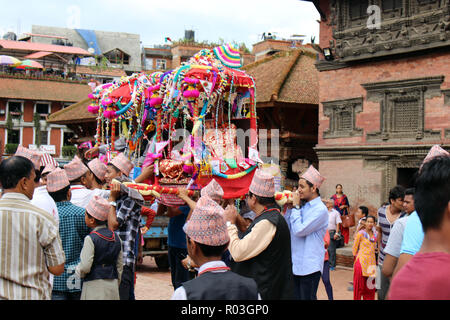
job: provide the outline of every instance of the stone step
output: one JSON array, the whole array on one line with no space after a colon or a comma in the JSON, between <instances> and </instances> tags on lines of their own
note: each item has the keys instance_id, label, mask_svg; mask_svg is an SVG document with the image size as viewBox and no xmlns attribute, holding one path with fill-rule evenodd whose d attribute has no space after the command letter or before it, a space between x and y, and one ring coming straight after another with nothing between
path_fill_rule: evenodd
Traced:
<instances>
[{"instance_id":1,"label":"stone step","mask_svg":"<svg viewBox=\"0 0 450 320\"><path fill-rule=\"evenodd\" d=\"M353 242L350 242L344 247L336 249L336 265L339 266L347 268L353 268L353 256L352 252Z\"/></svg>"}]
</instances>

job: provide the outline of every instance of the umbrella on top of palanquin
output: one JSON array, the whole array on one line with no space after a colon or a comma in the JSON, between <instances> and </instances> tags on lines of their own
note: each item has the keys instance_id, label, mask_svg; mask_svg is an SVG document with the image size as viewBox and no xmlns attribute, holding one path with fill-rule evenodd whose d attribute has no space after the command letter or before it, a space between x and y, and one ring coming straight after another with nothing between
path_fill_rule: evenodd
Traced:
<instances>
[{"instance_id":1,"label":"umbrella on top of palanquin","mask_svg":"<svg viewBox=\"0 0 450 320\"><path fill-rule=\"evenodd\" d=\"M20 69L43 69L43 66L39 63L33 60L24 60L20 65L15 68Z\"/></svg>"},{"instance_id":2,"label":"umbrella on top of palanquin","mask_svg":"<svg viewBox=\"0 0 450 320\"><path fill-rule=\"evenodd\" d=\"M14 57L5 55L0 55L0 65L5 66L17 66L21 64L22 62L18 59Z\"/></svg>"}]
</instances>

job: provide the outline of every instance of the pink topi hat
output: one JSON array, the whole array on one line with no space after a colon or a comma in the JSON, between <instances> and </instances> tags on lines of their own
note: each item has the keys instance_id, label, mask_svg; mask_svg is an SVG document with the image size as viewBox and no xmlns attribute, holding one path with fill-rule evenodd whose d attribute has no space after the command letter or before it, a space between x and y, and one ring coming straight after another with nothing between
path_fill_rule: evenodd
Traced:
<instances>
[{"instance_id":1,"label":"pink topi hat","mask_svg":"<svg viewBox=\"0 0 450 320\"><path fill-rule=\"evenodd\" d=\"M69 180L65 171L60 168L57 168L51 172L47 177L47 191L50 192L56 192L61 190L69 186L70 184Z\"/></svg>"},{"instance_id":2,"label":"pink topi hat","mask_svg":"<svg viewBox=\"0 0 450 320\"><path fill-rule=\"evenodd\" d=\"M52 163L48 163L50 164L47 164L41 174L42 175L49 173L50 173L56 169L57 167Z\"/></svg>"},{"instance_id":3,"label":"pink topi hat","mask_svg":"<svg viewBox=\"0 0 450 320\"><path fill-rule=\"evenodd\" d=\"M437 157L442 156L450 156L450 153L448 152L438 145L434 145L430 150L423 162L422 165L428 162Z\"/></svg>"},{"instance_id":4,"label":"pink topi hat","mask_svg":"<svg viewBox=\"0 0 450 320\"><path fill-rule=\"evenodd\" d=\"M89 214L91 216L100 221L106 221L108 218L108 216L111 206L107 200L99 196L94 196L87 205L86 210Z\"/></svg>"},{"instance_id":5,"label":"pink topi hat","mask_svg":"<svg viewBox=\"0 0 450 320\"><path fill-rule=\"evenodd\" d=\"M41 162L42 154L38 152L34 151L31 150L20 145L19 145L16 151L15 156L21 156L31 160L36 170L39 170L41 166Z\"/></svg>"},{"instance_id":6,"label":"pink topi hat","mask_svg":"<svg viewBox=\"0 0 450 320\"><path fill-rule=\"evenodd\" d=\"M107 167L104 163L97 158L88 163L88 167L93 173L97 178L103 181L105 180L105 178Z\"/></svg>"},{"instance_id":7,"label":"pink topi hat","mask_svg":"<svg viewBox=\"0 0 450 320\"><path fill-rule=\"evenodd\" d=\"M274 177L272 174L265 172L261 169L257 169L254 176L251 184L249 190L252 193L257 196L269 198L274 197L275 191L275 186Z\"/></svg>"},{"instance_id":8,"label":"pink topi hat","mask_svg":"<svg viewBox=\"0 0 450 320\"><path fill-rule=\"evenodd\" d=\"M325 180L325 178L311 165L308 169L301 177L302 178L308 181L313 184L316 188L320 188L323 183Z\"/></svg>"},{"instance_id":9,"label":"pink topi hat","mask_svg":"<svg viewBox=\"0 0 450 320\"><path fill-rule=\"evenodd\" d=\"M213 201L219 202L223 199L224 195L224 191L220 185L217 181L213 179L208 185L201 190L201 197L206 196L210 197Z\"/></svg>"},{"instance_id":10,"label":"pink topi hat","mask_svg":"<svg viewBox=\"0 0 450 320\"><path fill-rule=\"evenodd\" d=\"M89 169L77 158L74 158L71 162L63 166L70 181L73 181L79 178L88 172Z\"/></svg>"},{"instance_id":11,"label":"pink topi hat","mask_svg":"<svg viewBox=\"0 0 450 320\"><path fill-rule=\"evenodd\" d=\"M134 166L132 162L122 153L120 153L113 159L112 159L110 163L113 165L123 173L124 175L129 176L130 173Z\"/></svg>"},{"instance_id":12,"label":"pink topi hat","mask_svg":"<svg viewBox=\"0 0 450 320\"><path fill-rule=\"evenodd\" d=\"M221 246L227 244L230 240L225 222L223 218L224 209L221 207L213 200L207 196L205 196L200 198L186 226L185 233L193 240L198 243L210 246Z\"/></svg>"}]
</instances>

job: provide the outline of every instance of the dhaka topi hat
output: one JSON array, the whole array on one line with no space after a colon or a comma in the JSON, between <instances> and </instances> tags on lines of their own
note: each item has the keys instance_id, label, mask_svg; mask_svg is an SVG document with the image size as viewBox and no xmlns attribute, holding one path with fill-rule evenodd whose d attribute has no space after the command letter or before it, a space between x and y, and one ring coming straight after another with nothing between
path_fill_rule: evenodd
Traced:
<instances>
[{"instance_id":1,"label":"dhaka topi hat","mask_svg":"<svg viewBox=\"0 0 450 320\"><path fill-rule=\"evenodd\" d=\"M214 179L212 179L212 181L205 187L201 190L201 196L207 196L218 203L223 199L224 195L224 191L218 182Z\"/></svg>"},{"instance_id":2,"label":"dhaka topi hat","mask_svg":"<svg viewBox=\"0 0 450 320\"><path fill-rule=\"evenodd\" d=\"M448 152L438 145L434 145L430 150L426 157L425 158L422 165L428 162L437 157L442 156L450 156L450 153Z\"/></svg>"},{"instance_id":3,"label":"dhaka topi hat","mask_svg":"<svg viewBox=\"0 0 450 320\"><path fill-rule=\"evenodd\" d=\"M313 168L315 167L311 165L308 169L308 170L300 177L306 180L312 184L317 188L320 188L324 181L325 181L325 177L322 176L317 169Z\"/></svg>"},{"instance_id":4,"label":"dhaka topi hat","mask_svg":"<svg viewBox=\"0 0 450 320\"><path fill-rule=\"evenodd\" d=\"M93 217L99 221L106 221L108 218L109 213L111 206L107 200L102 197L98 196L93 196L86 208L86 212L87 211L89 215Z\"/></svg>"},{"instance_id":5,"label":"dhaka topi hat","mask_svg":"<svg viewBox=\"0 0 450 320\"><path fill-rule=\"evenodd\" d=\"M46 175L44 174L50 173L57 168L53 163L48 163L45 167L41 174L42 175Z\"/></svg>"},{"instance_id":6,"label":"dhaka topi hat","mask_svg":"<svg viewBox=\"0 0 450 320\"><path fill-rule=\"evenodd\" d=\"M88 167L93 173L96 177L102 181L106 180L105 179L105 178L107 167L100 159L96 158L95 159L91 161L88 163Z\"/></svg>"},{"instance_id":7,"label":"dhaka topi hat","mask_svg":"<svg viewBox=\"0 0 450 320\"><path fill-rule=\"evenodd\" d=\"M69 179L67 176L66 172L60 168L57 168L47 175L47 191L50 193L59 191L69 186L70 184Z\"/></svg>"},{"instance_id":8,"label":"dhaka topi hat","mask_svg":"<svg viewBox=\"0 0 450 320\"><path fill-rule=\"evenodd\" d=\"M185 232L188 237L198 243L210 246L221 246L227 244L230 240L225 221L223 218L224 209L213 200L207 196L202 196L196 204L196 207L193 211L190 219L186 225Z\"/></svg>"},{"instance_id":9,"label":"dhaka topi hat","mask_svg":"<svg viewBox=\"0 0 450 320\"><path fill-rule=\"evenodd\" d=\"M122 153L120 153L109 162L113 165L123 173L124 175L129 176L130 173L134 166L132 162Z\"/></svg>"},{"instance_id":10,"label":"dhaka topi hat","mask_svg":"<svg viewBox=\"0 0 450 320\"><path fill-rule=\"evenodd\" d=\"M73 181L83 176L89 170L83 163L79 158L74 158L71 162L63 166L70 181Z\"/></svg>"},{"instance_id":11,"label":"dhaka topi hat","mask_svg":"<svg viewBox=\"0 0 450 320\"><path fill-rule=\"evenodd\" d=\"M261 169L257 169L254 176L250 186L249 191L256 196L268 198L274 197L275 191L275 183L273 175Z\"/></svg>"},{"instance_id":12,"label":"dhaka topi hat","mask_svg":"<svg viewBox=\"0 0 450 320\"><path fill-rule=\"evenodd\" d=\"M16 151L15 156L21 156L26 158L30 160L33 164L36 170L39 170L41 166L41 162L42 154L36 151L33 151L20 145L19 145Z\"/></svg>"}]
</instances>

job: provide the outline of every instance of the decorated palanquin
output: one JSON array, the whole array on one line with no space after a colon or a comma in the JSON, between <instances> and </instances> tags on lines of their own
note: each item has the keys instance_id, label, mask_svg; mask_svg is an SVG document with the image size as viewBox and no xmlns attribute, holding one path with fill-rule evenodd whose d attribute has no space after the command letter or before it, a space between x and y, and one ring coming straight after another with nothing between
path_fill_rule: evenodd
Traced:
<instances>
[{"instance_id":1,"label":"decorated palanquin","mask_svg":"<svg viewBox=\"0 0 450 320\"><path fill-rule=\"evenodd\" d=\"M119 81L98 87L90 96L93 102L88 111L98 114L97 144L110 144L110 153L114 153L114 145L117 135L127 140L127 154L136 164L138 168L155 165L155 180L147 182L153 186L142 185L140 189L150 190L154 186L159 186L160 202L174 207L185 203L176 196L176 190L180 187L197 190L205 186L214 178L224 189L225 199L240 198L246 194L259 161L255 93L255 83L251 76L238 69L242 66L239 51L231 45L225 45L209 50L202 50L178 68L164 73L159 72L148 75L143 73L123 78ZM237 134L241 131L236 126L236 119L245 121L250 129L250 147L244 151L238 144ZM149 143L144 163L137 162L142 152L142 143L146 139ZM183 130L184 145L175 140L179 129Z\"/></svg>"}]
</instances>

